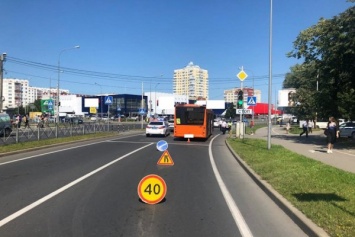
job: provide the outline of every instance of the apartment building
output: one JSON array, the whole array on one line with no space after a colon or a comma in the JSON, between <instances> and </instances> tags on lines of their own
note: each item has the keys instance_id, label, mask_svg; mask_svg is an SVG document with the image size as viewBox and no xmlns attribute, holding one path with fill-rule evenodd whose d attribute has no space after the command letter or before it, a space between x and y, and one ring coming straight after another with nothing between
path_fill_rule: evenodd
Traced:
<instances>
[{"instance_id":1,"label":"apartment building","mask_svg":"<svg viewBox=\"0 0 355 237\"><path fill-rule=\"evenodd\" d=\"M233 103L236 104L238 99L238 93L240 90L240 88L231 88L233 89L224 90L224 98L225 102ZM243 87L244 99L244 103L246 106L247 102L247 97L250 96L255 96L256 98L256 103L260 103L261 101L261 92L260 90L256 90L252 88L245 87L244 89Z\"/></svg>"},{"instance_id":2,"label":"apartment building","mask_svg":"<svg viewBox=\"0 0 355 237\"><path fill-rule=\"evenodd\" d=\"M23 106L24 107L32 103L38 99L43 99L56 98L57 94L57 89L51 88L47 88L31 87L28 80L19 79L13 78L3 79L3 99L4 97L3 106L3 110L7 110L7 108L15 108ZM59 94L64 95L69 94L69 90L63 90L61 89Z\"/></svg>"},{"instance_id":3,"label":"apartment building","mask_svg":"<svg viewBox=\"0 0 355 237\"><path fill-rule=\"evenodd\" d=\"M15 108L21 106L25 106L29 104L29 82L28 80L12 79L3 79L3 109L10 108Z\"/></svg>"},{"instance_id":4,"label":"apartment building","mask_svg":"<svg viewBox=\"0 0 355 237\"><path fill-rule=\"evenodd\" d=\"M179 69L174 70L173 89L174 94L182 95L186 95L191 100L195 100L202 97L207 100L209 95L208 78L208 70L202 69L198 66L193 64L191 61L185 68Z\"/></svg>"}]
</instances>

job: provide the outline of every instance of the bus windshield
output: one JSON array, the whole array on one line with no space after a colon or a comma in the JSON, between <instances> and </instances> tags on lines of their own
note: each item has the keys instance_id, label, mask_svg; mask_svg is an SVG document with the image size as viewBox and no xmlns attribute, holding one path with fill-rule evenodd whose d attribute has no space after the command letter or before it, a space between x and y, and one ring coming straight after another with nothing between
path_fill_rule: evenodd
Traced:
<instances>
[{"instance_id":1,"label":"bus windshield","mask_svg":"<svg viewBox=\"0 0 355 237\"><path fill-rule=\"evenodd\" d=\"M176 107L176 115L175 113L176 120L176 124L179 125L203 125L204 123L204 114L205 108L197 107Z\"/></svg>"}]
</instances>

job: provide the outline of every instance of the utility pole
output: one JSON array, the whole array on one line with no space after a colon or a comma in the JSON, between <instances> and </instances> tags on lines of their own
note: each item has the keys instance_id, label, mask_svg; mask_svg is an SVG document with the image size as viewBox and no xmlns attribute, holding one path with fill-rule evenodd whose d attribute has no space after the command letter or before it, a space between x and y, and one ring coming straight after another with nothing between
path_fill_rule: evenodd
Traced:
<instances>
[{"instance_id":1,"label":"utility pole","mask_svg":"<svg viewBox=\"0 0 355 237\"><path fill-rule=\"evenodd\" d=\"M1 55L0 56L0 112L4 111L3 110L3 71L4 71L3 67L3 63L6 59L6 55L8 54L4 53Z\"/></svg>"}]
</instances>

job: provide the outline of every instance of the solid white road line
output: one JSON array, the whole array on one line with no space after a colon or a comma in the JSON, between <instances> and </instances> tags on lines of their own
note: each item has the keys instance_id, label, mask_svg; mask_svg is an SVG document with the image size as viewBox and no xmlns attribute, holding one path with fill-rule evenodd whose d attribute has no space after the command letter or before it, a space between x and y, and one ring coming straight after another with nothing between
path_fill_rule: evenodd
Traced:
<instances>
[{"instance_id":1,"label":"solid white road line","mask_svg":"<svg viewBox=\"0 0 355 237\"><path fill-rule=\"evenodd\" d=\"M239 209L227 188L221 177L216 165L212 152L212 144L215 138L216 138L220 135L216 135L211 141L209 145L209 154L211 165L220 188L227 204L231 213L240 232L243 237L253 237L253 236Z\"/></svg>"},{"instance_id":2,"label":"solid white road line","mask_svg":"<svg viewBox=\"0 0 355 237\"><path fill-rule=\"evenodd\" d=\"M8 163L13 163L17 162L34 158L46 155L60 152L73 149L84 147L96 144L100 144L101 143L113 141L114 140L103 140L105 141L100 141L87 144L81 145L76 146L62 149L53 151L51 152L43 153L36 155L31 156L18 159L11 161L0 163L0 167L2 165L10 164ZM131 135L133 136L128 136L120 138L114 138L117 139L121 139L129 137L135 136L137 135ZM60 145L59 143L58 145Z\"/></svg>"},{"instance_id":3,"label":"solid white road line","mask_svg":"<svg viewBox=\"0 0 355 237\"><path fill-rule=\"evenodd\" d=\"M125 158L130 155L139 151L153 144L154 143L151 143L147 145L137 149L108 163L89 173L77 179L66 185L47 195L38 200L5 218L0 221L0 227L1 227L11 221L43 203L48 200L54 197L64 191L95 174L108 167Z\"/></svg>"}]
</instances>

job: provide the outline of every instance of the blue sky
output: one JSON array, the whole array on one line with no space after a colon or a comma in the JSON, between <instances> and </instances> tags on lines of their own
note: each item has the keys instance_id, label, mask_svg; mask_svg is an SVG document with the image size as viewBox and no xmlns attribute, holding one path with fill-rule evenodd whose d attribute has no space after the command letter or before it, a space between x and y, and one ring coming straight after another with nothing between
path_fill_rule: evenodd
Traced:
<instances>
[{"instance_id":1,"label":"blue sky","mask_svg":"<svg viewBox=\"0 0 355 237\"><path fill-rule=\"evenodd\" d=\"M82 70L79 74L63 70L60 76L60 87L74 93L88 94L105 93L123 93L140 94L143 82L145 92L156 89L161 92L172 93L172 81L174 69L184 68L190 61L209 71L210 88L209 99L223 99L223 90L241 86L236 76L240 66L244 67L249 76L244 82L244 86L253 86L262 91L262 101L267 102L269 71L269 34L270 0L226 1L208 0L181 0L177 1L157 0L146 1L130 0L63 0L59 1L49 0L2 0L1 7L0 36L0 53L6 52L9 59L5 63L5 78L29 79L31 86L46 87L56 87L58 74L55 68L60 60L61 67ZM286 53L292 50L293 42L301 31L317 23L321 17L329 19L354 5L343 0L273 0L273 43L272 47L273 97L281 87L284 76L294 64L301 61L286 57ZM61 51L79 45L81 49ZM27 61L42 64L28 65ZM103 72L105 76L99 76Z\"/></svg>"}]
</instances>

